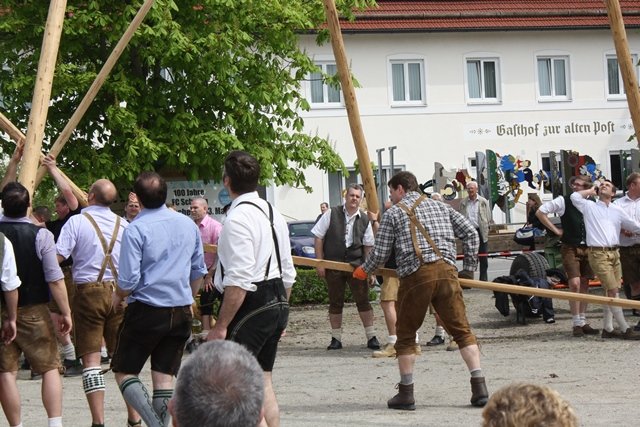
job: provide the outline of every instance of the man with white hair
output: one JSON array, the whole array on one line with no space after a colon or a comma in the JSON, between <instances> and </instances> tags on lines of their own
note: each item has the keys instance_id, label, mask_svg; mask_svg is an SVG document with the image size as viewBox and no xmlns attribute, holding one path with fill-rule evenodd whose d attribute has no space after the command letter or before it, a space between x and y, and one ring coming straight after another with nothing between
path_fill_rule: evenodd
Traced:
<instances>
[{"instance_id":1,"label":"man with white hair","mask_svg":"<svg viewBox=\"0 0 640 427\"><path fill-rule=\"evenodd\" d=\"M478 194L478 185L476 181L471 181L466 184L468 197L462 199L460 205L459 211L472 223L479 235L480 240L479 253L479 265L480 267L479 280L484 281L488 281L488 259L487 255L488 249L488 244L489 224L493 222L492 217L491 206L488 200ZM465 277L463 278L473 279L473 277Z\"/></svg>"}]
</instances>

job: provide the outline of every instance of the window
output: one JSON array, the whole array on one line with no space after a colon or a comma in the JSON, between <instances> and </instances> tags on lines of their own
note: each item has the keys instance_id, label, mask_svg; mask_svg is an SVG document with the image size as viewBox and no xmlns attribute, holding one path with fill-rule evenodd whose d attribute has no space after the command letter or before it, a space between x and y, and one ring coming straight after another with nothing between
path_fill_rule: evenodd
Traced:
<instances>
[{"instance_id":1,"label":"window","mask_svg":"<svg viewBox=\"0 0 640 427\"><path fill-rule=\"evenodd\" d=\"M551 56L547 57L537 57L538 86L538 94L540 100L570 100L569 87L569 82L568 57L556 56Z\"/></svg>"},{"instance_id":2,"label":"window","mask_svg":"<svg viewBox=\"0 0 640 427\"><path fill-rule=\"evenodd\" d=\"M423 60L391 60L391 69L392 103L397 104L401 104L424 105L424 87L423 82L424 68L424 64Z\"/></svg>"},{"instance_id":3,"label":"window","mask_svg":"<svg viewBox=\"0 0 640 427\"><path fill-rule=\"evenodd\" d=\"M607 99L625 99L626 97L624 85L618 61L616 55L606 55L607 88ZM632 60L633 64L637 64L637 55L632 55ZM636 67L636 75L637 73L637 65Z\"/></svg>"},{"instance_id":4,"label":"window","mask_svg":"<svg viewBox=\"0 0 640 427\"><path fill-rule=\"evenodd\" d=\"M499 66L498 59L494 58L468 58L466 61L467 85L467 98L470 103L496 103L500 102L499 76Z\"/></svg>"},{"instance_id":5,"label":"window","mask_svg":"<svg viewBox=\"0 0 640 427\"><path fill-rule=\"evenodd\" d=\"M322 73L329 77L334 76L337 72L337 68L335 63L325 62L327 63L318 63L316 64L320 70L310 74L310 96L311 104L317 106L323 105L330 106L340 106L342 101L342 96L340 88L326 83Z\"/></svg>"}]
</instances>

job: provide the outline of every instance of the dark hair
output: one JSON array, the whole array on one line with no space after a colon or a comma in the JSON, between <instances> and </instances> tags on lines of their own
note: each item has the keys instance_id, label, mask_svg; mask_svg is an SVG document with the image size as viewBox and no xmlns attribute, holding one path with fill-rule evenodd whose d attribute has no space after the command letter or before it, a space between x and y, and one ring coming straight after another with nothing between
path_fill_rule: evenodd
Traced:
<instances>
[{"instance_id":1,"label":"dark hair","mask_svg":"<svg viewBox=\"0 0 640 427\"><path fill-rule=\"evenodd\" d=\"M416 176L410 172L406 171L402 171L395 174L388 182L388 186L392 187L394 190L398 188L398 186L402 186L405 192L415 191L419 191L419 187Z\"/></svg>"},{"instance_id":2,"label":"dark hair","mask_svg":"<svg viewBox=\"0 0 640 427\"><path fill-rule=\"evenodd\" d=\"M11 182L6 184L2 191L2 204L4 211L4 215L10 218L20 218L26 216L30 203L30 196L28 190L23 185L18 182Z\"/></svg>"},{"instance_id":3,"label":"dark hair","mask_svg":"<svg viewBox=\"0 0 640 427\"><path fill-rule=\"evenodd\" d=\"M41 205L36 207L35 207L32 212L34 216L39 216L43 218L45 222L50 220L51 218L51 214L50 209L46 206Z\"/></svg>"},{"instance_id":4,"label":"dark hair","mask_svg":"<svg viewBox=\"0 0 640 427\"><path fill-rule=\"evenodd\" d=\"M68 206L68 203L64 195L65 194L60 194L56 196L54 200L54 203L59 203L63 205Z\"/></svg>"},{"instance_id":5,"label":"dark hair","mask_svg":"<svg viewBox=\"0 0 640 427\"><path fill-rule=\"evenodd\" d=\"M167 197L167 185L165 180L160 175L155 172L146 171L139 174L135 181L133 186L134 192L138 198L139 202L143 205L144 208L155 209L164 205Z\"/></svg>"},{"instance_id":6,"label":"dark hair","mask_svg":"<svg viewBox=\"0 0 640 427\"><path fill-rule=\"evenodd\" d=\"M255 191L257 187L260 175L260 166L256 158L244 151L235 150L229 153L225 159L224 164L224 175L229 178L229 186L232 191L237 194L243 194Z\"/></svg>"}]
</instances>

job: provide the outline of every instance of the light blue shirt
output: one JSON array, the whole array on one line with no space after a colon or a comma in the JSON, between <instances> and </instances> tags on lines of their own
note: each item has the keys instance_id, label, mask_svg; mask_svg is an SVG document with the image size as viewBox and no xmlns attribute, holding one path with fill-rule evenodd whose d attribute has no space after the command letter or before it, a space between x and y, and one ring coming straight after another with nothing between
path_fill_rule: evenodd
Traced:
<instances>
[{"instance_id":1,"label":"light blue shirt","mask_svg":"<svg viewBox=\"0 0 640 427\"><path fill-rule=\"evenodd\" d=\"M128 302L138 301L156 307L173 307L191 305L193 301L190 282L204 276L207 272L204 261L204 252L199 230L191 218L163 206L156 209L143 209L133 222L124 230L120 256L119 287L125 291L131 291Z\"/></svg>"}]
</instances>

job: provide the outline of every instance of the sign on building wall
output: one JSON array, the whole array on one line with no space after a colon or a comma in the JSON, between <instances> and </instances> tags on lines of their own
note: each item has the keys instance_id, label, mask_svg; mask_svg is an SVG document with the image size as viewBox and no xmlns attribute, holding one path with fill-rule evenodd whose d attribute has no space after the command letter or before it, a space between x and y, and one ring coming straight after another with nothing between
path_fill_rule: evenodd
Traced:
<instances>
[{"instance_id":1,"label":"sign on building wall","mask_svg":"<svg viewBox=\"0 0 640 427\"><path fill-rule=\"evenodd\" d=\"M464 134L465 140L493 140L517 138L533 138L537 139L577 137L583 138L588 137L597 137L615 135L619 135L627 138L634 133L633 126L630 119L626 120L600 120L596 120L523 122L507 122L484 124L470 124L464 126Z\"/></svg>"},{"instance_id":2,"label":"sign on building wall","mask_svg":"<svg viewBox=\"0 0 640 427\"><path fill-rule=\"evenodd\" d=\"M219 221L223 219L223 214L222 210L225 205L231 202L228 192L221 183L197 181L175 180L173 181L167 181L168 193L166 203L174 207L176 211L180 212L186 215L190 215L190 207L192 199L200 197L206 199L208 206L208 214L214 217Z\"/></svg>"}]
</instances>

